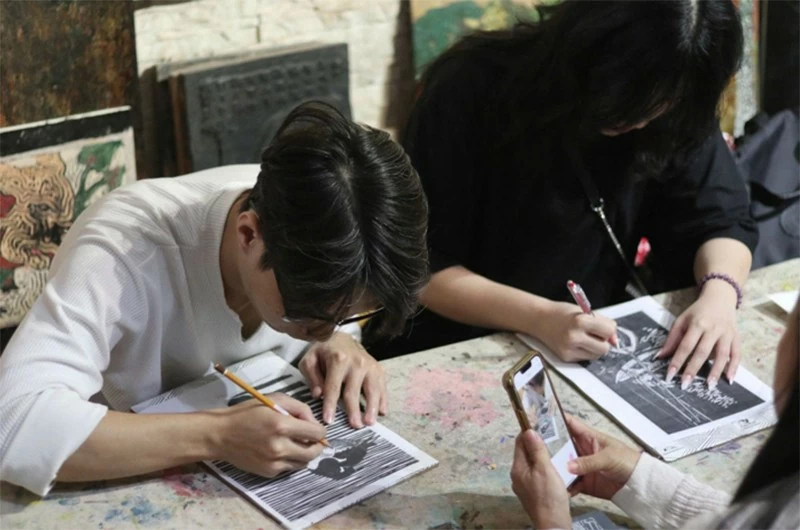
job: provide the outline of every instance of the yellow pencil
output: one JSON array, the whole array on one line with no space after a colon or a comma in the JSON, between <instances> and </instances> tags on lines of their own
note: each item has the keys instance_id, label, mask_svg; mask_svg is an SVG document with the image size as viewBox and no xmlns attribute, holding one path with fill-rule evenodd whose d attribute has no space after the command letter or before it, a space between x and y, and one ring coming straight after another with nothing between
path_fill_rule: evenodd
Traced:
<instances>
[{"instance_id":1,"label":"yellow pencil","mask_svg":"<svg viewBox=\"0 0 800 530\"><path fill-rule=\"evenodd\" d=\"M214 367L216 370L268 407L285 416L290 416L290 413L278 404L262 394L246 382L233 373L229 371L219 363L215 363ZM318 441L325 446L330 447L329 442L324 438Z\"/></svg>"}]
</instances>

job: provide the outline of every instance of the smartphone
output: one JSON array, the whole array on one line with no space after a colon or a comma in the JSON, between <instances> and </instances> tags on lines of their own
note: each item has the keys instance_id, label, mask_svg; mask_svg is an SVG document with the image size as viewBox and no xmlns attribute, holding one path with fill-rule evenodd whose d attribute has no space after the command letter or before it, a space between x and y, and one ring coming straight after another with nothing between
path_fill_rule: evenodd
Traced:
<instances>
[{"instance_id":1,"label":"smartphone","mask_svg":"<svg viewBox=\"0 0 800 530\"><path fill-rule=\"evenodd\" d=\"M565 417L551 381L547 373L542 356L534 349L503 375L503 384L509 396L516 416L523 430L532 429L538 433L545 442L553 464L568 488L579 478L567 471L567 463L578 456L575 443L567 427Z\"/></svg>"}]
</instances>

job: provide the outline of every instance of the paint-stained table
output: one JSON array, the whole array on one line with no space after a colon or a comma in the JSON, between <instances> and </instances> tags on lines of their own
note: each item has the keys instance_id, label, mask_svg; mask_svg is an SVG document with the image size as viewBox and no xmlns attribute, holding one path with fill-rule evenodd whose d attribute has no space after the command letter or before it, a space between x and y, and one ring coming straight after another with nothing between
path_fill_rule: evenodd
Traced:
<instances>
[{"instance_id":1,"label":"paint-stained table","mask_svg":"<svg viewBox=\"0 0 800 530\"><path fill-rule=\"evenodd\" d=\"M499 334L386 361L391 398L391 413L382 422L441 461L438 467L322 522L318 528L523 528L530 525L510 488L509 472L517 426L500 383L500 374L527 350L513 335ZM46 500L4 483L0 487L0 525L4 530L22 528L126 529L131 528L227 529L277 528L276 524L197 464L137 479L57 487ZM769 293L796 289L800 282L800 259L753 272L745 288L745 302L738 315L743 344L743 364L765 382L771 383L777 343L787 315L765 297ZM768 434L764 431L673 463L675 467L717 487L732 492ZM630 442L629 438L602 413L557 375L553 379L565 408L591 425ZM573 499L573 514L600 507L618 522L631 524L614 505L580 496ZM676 314L693 299L692 289L656 296L659 301Z\"/></svg>"}]
</instances>

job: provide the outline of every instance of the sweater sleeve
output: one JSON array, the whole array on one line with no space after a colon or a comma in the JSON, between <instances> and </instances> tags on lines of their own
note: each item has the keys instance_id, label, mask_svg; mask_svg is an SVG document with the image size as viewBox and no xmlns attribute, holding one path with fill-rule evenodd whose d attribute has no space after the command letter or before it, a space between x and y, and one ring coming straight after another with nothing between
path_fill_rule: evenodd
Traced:
<instances>
[{"instance_id":1,"label":"sweater sleeve","mask_svg":"<svg viewBox=\"0 0 800 530\"><path fill-rule=\"evenodd\" d=\"M613 496L612 501L644 528L655 529L671 529L683 527L686 522L701 514L718 511L729 504L731 498L723 492L714 489L697 481L692 477L679 471L647 454L643 454L631 477L624 487Z\"/></svg>"},{"instance_id":2,"label":"sweater sleeve","mask_svg":"<svg viewBox=\"0 0 800 530\"><path fill-rule=\"evenodd\" d=\"M102 388L102 372L108 367L111 350L122 335L143 321L144 299L131 271L109 246L90 242L78 242L66 251L43 291L10 340L0 360L0 477L42 496L50 490L62 465L83 443L104 417L108 407L88 401Z\"/></svg>"}]
</instances>

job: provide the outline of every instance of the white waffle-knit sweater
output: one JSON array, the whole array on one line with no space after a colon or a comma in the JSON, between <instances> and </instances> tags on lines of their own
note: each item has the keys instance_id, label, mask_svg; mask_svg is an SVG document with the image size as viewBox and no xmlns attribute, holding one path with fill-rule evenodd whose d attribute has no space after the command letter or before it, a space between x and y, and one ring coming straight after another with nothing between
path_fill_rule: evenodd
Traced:
<instances>
[{"instance_id":1,"label":"white waffle-knit sweater","mask_svg":"<svg viewBox=\"0 0 800 530\"><path fill-rule=\"evenodd\" d=\"M250 338L242 340L240 318L226 305L219 263L219 250L226 217L235 199L254 184L259 171L258 165L240 165L212 169L172 179L144 180L115 190L83 212L67 234L54 259L46 287L16 331L0 359L0 478L44 496L50 489L61 465L87 439L109 408L126 412L134 404L204 375L212 361L229 364L270 349L289 361L297 357L308 344L263 325Z\"/></svg>"}]
</instances>

